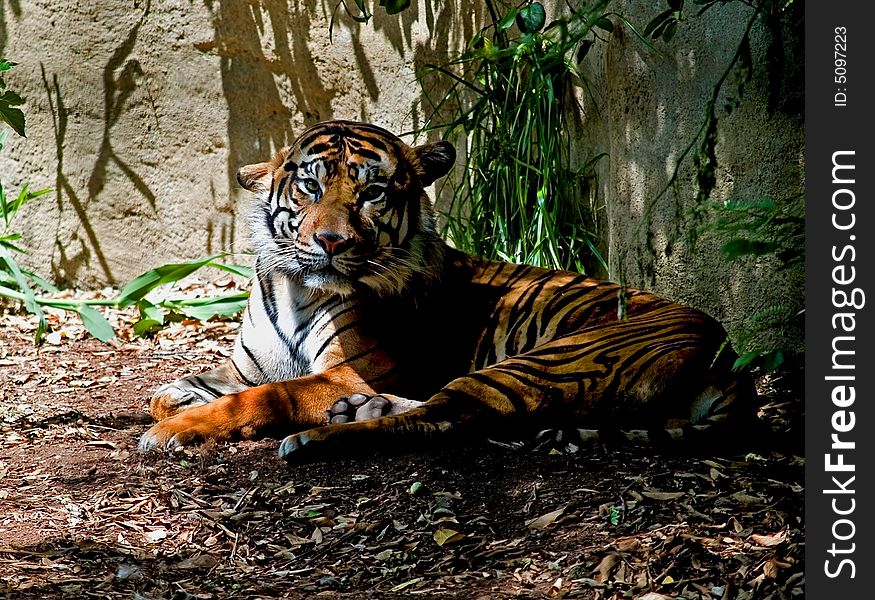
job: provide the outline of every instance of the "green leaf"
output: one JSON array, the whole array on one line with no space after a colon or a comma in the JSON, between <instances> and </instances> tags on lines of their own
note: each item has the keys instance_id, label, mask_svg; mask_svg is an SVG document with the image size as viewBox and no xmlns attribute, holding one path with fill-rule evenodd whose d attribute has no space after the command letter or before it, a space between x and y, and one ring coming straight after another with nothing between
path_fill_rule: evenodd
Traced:
<instances>
[{"instance_id":1,"label":"green leaf","mask_svg":"<svg viewBox=\"0 0 875 600\"><path fill-rule=\"evenodd\" d=\"M613 23L606 17L601 17L593 23L594 26L604 30L608 32L613 32Z\"/></svg>"},{"instance_id":2,"label":"green leaf","mask_svg":"<svg viewBox=\"0 0 875 600\"><path fill-rule=\"evenodd\" d=\"M144 335L162 329L163 324L151 319L141 319L133 325L133 331L136 336L143 337Z\"/></svg>"},{"instance_id":3,"label":"green leaf","mask_svg":"<svg viewBox=\"0 0 875 600\"><path fill-rule=\"evenodd\" d=\"M25 119L24 114L20 109L15 108L0 97L0 120L5 122L20 136L25 137Z\"/></svg>"},{"instance_id":4,"label":"green leaf","mask_svg":"<svg viewBox=\"0 0 875 600\"><path fill-rule=\"evenodd\" d=\"M18 106L24 104L25 102L21 97L21 96L11 90L7 90L2 94L0 94L0 103L4 103L10 106Z\"/></svg>"},{"instance_id":5,"label":"green leaf","mask_svg":"<svg viewBox=\"0 0 875 600\"><path fill-rule=\"evenodd\" d=\"M164 325L166 313L164 309L149 302L144 299L142 299L136 303L141 316L141 319L154 321L159 325Z\"/></svg>"},{"instance_id":6,"label":"green leaf","mask_svg":"<svg viewBox=\"0 0 875 600\"><path fill-rule=\"evenodd\" d=\"M221 255L216 255L188 262L167 264L147 271L132 280L122 289L118 298L119 306L123 307L131 305L145 296L153 289L164 284L176 282L186 277L195 271L210 264Z\"/></svg>"},{"instance_id":7,"label":"green leaf","mask_svg":"<svg viewBox=\"0 0 875 600\"><path fill-rule=\"evenodd\" d=\"M667 43L671 41L676 33L677 29L678 23L677 21L671 21L665 28L662 34L662 40Z\"/></svg>"},{"instance_id":8,"label":"green leaf","mask_svg":"<svg viewBox=\"0 0 875 600\"><path fill-rule=\"evenodd\" d=\"M51 293L59 293L60 291L55 285L38 275L34 273L27 270L22 269L22 273L27 277L33 282L42 288ZM12 247L20 251L22 250L15 248L14 246Z\"/></svg>"},{"instance_id":9,"label":"green leaf","mask_svg":"<svg viewBox=\"0 0 875 600\"><path fill-rule=\"evenodd\" d=\"M26 310L30 313L38 317L39 322L35 334L35 339L36 343L40 342L47 328L47 323L45 315L43 311L37 302L34 294L25 277L12 257L4 247L0 245L0 261L6 265L6 269L13 277L20 291L24 296L23 302Z\"/></svg>"},{"instance_id":10,"label":"green leaf","mask_svg":"<svg viewBox=\"0 0 875 600\"><path fill-rule=\"evenodd\" d=\"M7 201L4 195L0 194L0 213L7 227L9 226L11 221L20 208L29 201L49 193L52 189L43 189L32 193L29 189L29 183L24 186L15 199L10 202Z\"/></svg>"},{"instance_id":11,"label":"green leaf","mask_svg":"<svg viewBox=\"0 0 875 600\"><path fill-rule=\"evenodd\" d=\"M392 592L399 592L411 586L419 583L425 579L421 576L414 578L402 583L395 586L388 591Z\"/></svg>"},{"instance_id":12,"label":"green leaf","mask_svg":"<svg viewBox=\"0 0 875 600\"><path fill-rule=\"evenodd\" d=\"M516 18L518 11L517 7L512 7L502 18L498 23L497 26L498 31L503 31L509 29L513 24Z\"/></svg>"},{"instance_id":13,"label":"green leaf","mask_svg":"<svg viewBox=\"0 0 875 600\"><path fill-rule=\"evenodd\" d=\"M609 519L610 523L614 526L618 525L620 518L620 513L616 506L611 505L609 509Z\"/></svg>"},{"instance_id":14,"label":"green leaf","mask_svg":"<svg viewBox=\"0 0 875 600\"><path fill-rule=\"evenodd\" d=\"M530 34L539 31L544 25L546 21L546 13L542 4L538 2L533 3L520 8L516 16L516 23L521 32L525 34Z\"/></svg>"},{"instance_id":15,"label":"green leaf","mask_svg":"<svg viewBox=\"0 0 875 600\"><path fill-rule=\"evenodd\" d=\"M115 333L111 325L100 312L89 306L83 304L73 310L78 313L85 327L91 335L103 342L107 342L115 337Z\"/></svg>"},{"instance_id":16,"label":"green leaf","mask_svg":"<svg viewBox=\"0 0 875 600\"><path fill-rule=\"evenodd\" d=\"M250 267L244 265L228 264L217 262L210 266L238 275L246 279L252 279L254 276L254 270Z\"/></svg>"},{"instance_id":17,"label":"green leaf","mask_svg":"<svg viewBox=\"0 0 875 600\"><path fill-rule=\"evenodd\" d=\"M248 301L248 292L216 297L174 301L168 300L161 303L164 307L200 321L205 321L217 316L222 317L229 317L237 315L244 309Z\"/></svg>"},{"instance_id":18,"label":"green leaf","mask_svg":"<svg viewBox=\"0 0 875 600\"><path fill-rule=\"evenodd\" d=\"M760 350L755 350L746 353L741 356L737 358L732 367L732 370L738 371L749 365L753 361L760 356L761 352Z\"/></svg>"},{"instance_id":19,"label":"green leaf","mask_svg":"<svg viewBox=\"0 0 875 600\"><path fill-rule=\"evenodd\" d=\"M367 23L373 15L369 11L365 0L353 0L361 13L360 15L353 15L347 8L347 14L355 21L361 23ZM342 3L345 9L346 9L346 4Z\"/></svg>"},{"instance_id":20,"label":"green leaf","mask_svg":"<svg viewBox=\"0 0 875 600\"><path fill-rule=\"evenodd\" d=\"M774 350L764 354L764 361L762 367L764 371L768 372L776 369L785 362L785 358L784 353L780 350Z\"/></svg>"},{"instance_id":21,"label":"green leaf","mask_svg":"<svg viewBox=\"0 0 875 600\"><path fill-rule=\"evenodd\" d=\"M643 33L644 36L652 36L652 40L657 38L660 36L655 34L658 27L663 26L667 19L669 19L674 10L670 8L669 9L661 13L652 19L645 27Z\"/></svg>"},{"instance_id":22,"label":"green leaf","mask_svg":"<svg viewBox=\"0 0 875 600\"><path fill-rule=\"evenodd\" d=\"M408 8L411 4L411 0L385 0L384 8L389 15L396 14ZM381 6L383 3L381 0Z\"/></svg>"}]
</instances>

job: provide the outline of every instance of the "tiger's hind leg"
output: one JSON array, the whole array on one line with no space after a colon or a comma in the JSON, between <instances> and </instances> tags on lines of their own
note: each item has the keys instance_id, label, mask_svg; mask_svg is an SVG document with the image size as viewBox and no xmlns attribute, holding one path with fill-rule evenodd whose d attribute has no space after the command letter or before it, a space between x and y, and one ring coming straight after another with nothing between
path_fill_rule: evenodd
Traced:
<instances>
[{"instance_id":1,"label":"tiger's hind leg","mask_svg":"<svg viewBox=\"0 0 875 600\"><path fill-rule=\"evenodd\" d=\"M235 393L242 391L250 386L243 380L233 362L229 360L216 368L203 373L183 378L162 386L154 393L150 401L150 412L155 420L161 420L178 413L183 410L206 404L224 395Z\"/></svg>"},{"instance_id":2,"label":"tiger's hind leg","mask_svg":"<svg viewBox=\"0 0 875 600\"><path fill-rule=\"evenodd\" d=\"M697 408L714 418L727 412L715 408L736 405L735 398L743 394L734 387L734 376L718 364L712 372L711 364L725 336L721 326L702 313L685 307L671 305L626 321L597 326L555 339L526 352L454 380L423 405L399 414L317 428L287 437L280 446L280 457L304 456L308 453L384 445L394 447L452 431L462 434L490 435L512 429L573 424L599 429L623 424L632 429L648 430L670 418L689 421L696 400L714 381L720 381L720 392Z\"/></svg>"}]
</instances>

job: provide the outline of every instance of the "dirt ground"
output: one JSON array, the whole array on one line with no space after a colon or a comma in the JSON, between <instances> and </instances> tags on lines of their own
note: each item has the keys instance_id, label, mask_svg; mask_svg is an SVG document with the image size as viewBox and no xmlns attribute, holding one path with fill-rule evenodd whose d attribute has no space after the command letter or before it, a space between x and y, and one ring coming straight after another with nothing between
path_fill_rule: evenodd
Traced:
<instances>
[{"instance_id":1,"label":"dirt ground","mask_svg":"<svg viewBox=\"0 0 875 600\"><path fill-rule=\"evenodd\" d=\"M486 441L417 453L373 454L289 466L276 457L276 440L186 448L172 453L138 453L136 443L148 426L147 399L160 384L214 365L227 356L235 334L234 323L180 323L150 340L124 340L111 346L87 337L73 320L54 314L56 334L38 348L32 344L32 322L14 315L0 316L0 598L28 598L388 598L412 596L468 599L521 598L790 598L804 595L803 463L793 448L736 456L682 456L657 453L652 449L579 447L568 434L552 432L516 443ZM762 381L764 416L776 429L800 430L801 397L778 378Z\"/></svg>"}]
</instances>

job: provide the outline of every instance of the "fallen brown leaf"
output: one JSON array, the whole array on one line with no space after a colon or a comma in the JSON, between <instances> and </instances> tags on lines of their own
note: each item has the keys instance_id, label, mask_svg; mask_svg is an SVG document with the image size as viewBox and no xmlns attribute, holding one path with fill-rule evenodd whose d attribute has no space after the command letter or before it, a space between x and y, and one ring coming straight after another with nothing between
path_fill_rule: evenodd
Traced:
<instances>
[{"instance_id":1,"label":"fallen brown leaf","mask_svg":"<svg viewBox=\"0 0 875 600\"><path fill-rule=\"evenodd\" d=\"M775 534L767 535L752 534L748 539L760 546L767 547L777 546L787 540L787 530L783 530Z\"/></svg>"}]
</instances>

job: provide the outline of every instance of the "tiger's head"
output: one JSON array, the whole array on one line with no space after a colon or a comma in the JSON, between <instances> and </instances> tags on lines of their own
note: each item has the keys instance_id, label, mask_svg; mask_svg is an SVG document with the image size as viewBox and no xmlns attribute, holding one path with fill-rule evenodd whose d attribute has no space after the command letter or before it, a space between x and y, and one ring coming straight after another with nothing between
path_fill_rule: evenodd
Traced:
<instances>
[{"instance_id":1,"label":"tiger's head","mask_svg":"<svg viewBox=\"0 0 875 600\"><path fill-rule=\"evenodd\" d=\"M309 289L348 295L364 287L380 295L400 294L415 276L425 276L437 269L442 243L436 232L434 209L423 189L448 172L456 159L452 144L441 142L410 147L391 133L373 125L343 121L328 121L308 129L290 146L279 151L271 161L242 167L236 175L240 185L258 195L250 220L260 270L279 270Z\"/></svg>"}]
</instances>

